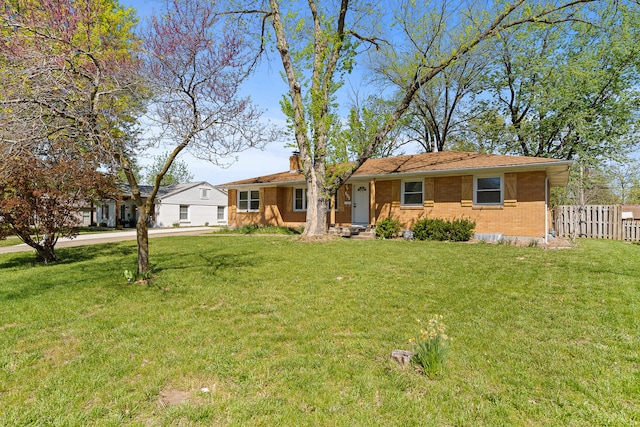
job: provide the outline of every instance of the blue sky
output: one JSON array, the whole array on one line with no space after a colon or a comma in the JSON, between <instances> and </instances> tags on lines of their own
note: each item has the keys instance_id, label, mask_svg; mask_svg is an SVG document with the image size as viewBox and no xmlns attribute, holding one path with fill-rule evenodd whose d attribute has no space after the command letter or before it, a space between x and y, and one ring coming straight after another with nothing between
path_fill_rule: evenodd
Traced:
<instances>
[{"instance_id":1,"label":"blue sky","mask_svg":"<svg viewBox=\"0 0 640 427\"><path fill-rule=\"evenodd\" d=\"M187 155L181 155L180 159L187 163L195 181L207 181L213 184L218 184L288 170L291 150L284 147L285 141L274 141L267 145L264 150L250 149L237 155L237 161L229 167L224 169L213 165L208 162L193 158ZM279 102L287 88L280 75L281 66L279 62L268 63L264 60L259 69L246 85L244 91L260 109L264 111L263 118L275 124L285 125L285 117L280 108ZM154 0L119 0L122 5L136 9L138 17L142 20L153 13L162 10L162 1ZM144 165L150 163L150 159L142 159L140 163ZM151 155L159 154L154 151Z\"/></svg>"}]
</instances>

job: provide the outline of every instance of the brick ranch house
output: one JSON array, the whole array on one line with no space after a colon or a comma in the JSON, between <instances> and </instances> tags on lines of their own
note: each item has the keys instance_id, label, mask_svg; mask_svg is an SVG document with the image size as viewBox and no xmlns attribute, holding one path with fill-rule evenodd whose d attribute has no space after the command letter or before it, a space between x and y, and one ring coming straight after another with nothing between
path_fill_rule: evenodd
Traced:
<instances>
[{"instance_id":1,"label":"brick ranch house","mask_svg":"<svg viewBox=\"0 0 640 427\"><path fill-rule=\"evenodd\" d=\"M549 205L550 188L566 186L572 161L541 158L447 151L367 160L339 190L328 215L328 226L372 226L385 217L397 218L408 229L419 218L470 219L476 222L476 234L502 235L506 237L546 239L552 226ZM306 183L299 165L299 158L295 153L290 159L289 171L218 185L228 191L228 225L235 226L252 224L294 227L304 226L306 214Z\"/></svg>"}]
</instances>

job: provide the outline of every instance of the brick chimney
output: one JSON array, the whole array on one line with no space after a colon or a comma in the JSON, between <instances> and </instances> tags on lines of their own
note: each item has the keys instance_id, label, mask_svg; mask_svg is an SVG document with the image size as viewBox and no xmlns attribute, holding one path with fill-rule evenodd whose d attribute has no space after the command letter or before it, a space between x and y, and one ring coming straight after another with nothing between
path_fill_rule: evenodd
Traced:
<instances>
[{"instance_id":1,"label":"brick chimney","mask_svg":"<svg viewBox=\"0 0 640 427\"><path fill-rule=\"evenodd\" d=\"M302 168L301 167L300 154L298 151L294 151L290 157L290 173L295 173L300 172Z\"/></svg>"}]
</instances>

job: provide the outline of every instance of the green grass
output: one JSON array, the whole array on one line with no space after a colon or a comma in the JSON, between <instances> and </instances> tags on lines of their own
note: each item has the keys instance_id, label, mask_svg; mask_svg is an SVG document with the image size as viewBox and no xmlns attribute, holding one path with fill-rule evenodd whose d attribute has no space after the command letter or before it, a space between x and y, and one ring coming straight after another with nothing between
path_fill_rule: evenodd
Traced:
<instances>
[{"instance_id":1,"label":"green grass","mask_svg":"<svg viewBox=\"0 0 640 427\"><path fill-rule=\"evenodd\" d=\"M500 245L377 240L306 243L291 237L200 236L152 239L150 246L156 277L150 286L126 284L122 271L135 268L135 247L132 242L57 249L62 262L51 266L32 265L33 253L0 255L0 425L102 426L138 425L325 426L550 426L639 425L640 417L640 245L608 241L582 241L572 250L550 250ZM410 349L409 338L419 333L416 318L427 320L434 314L442 314L451 340L444 374L433 381L411 368L402 369L388 358L393 349ZM187 399L181 404L171 404L171 397Z\"/></svg>"},{"instance_id":2,"label":"green grass","mask_svg":"<svg viewBox=\"0 0 640 427\"><path fill-rule=\"evenodd\" d=\"M117 231L123 231L114 229L116 228L96 227L80 227L79 234L86 234L107 233ZM6 239L0 240L0 247L5 247L18 245L24 243L21 239L16 236L8 236ZM134 229L125 229L128 230L136 230Z\"/></svg>"},{"instance_id":3,"label":"green grass","mask_svg":"<svg viewBox=\"0 0 640 427\"><path fill-rule=\"evenodd\" d=\"M257 235L262 235L266 234L273 235L275 234L280 235L297 235L302 234L303 228L282 227L276 226L245 225L245 226L234 228L223 227L216 231L217 234L234 234Z\"/></svg>"},{"instance_id":4,"label":"green grass","mask_svg":"<svg viewBox=\"0 0 640 427\"><path fill-rule=\"evenodd\" d=\"M7 247L16 245L21 244L24 242L21 240L16 236L9 236L4 239L0 240L0 247Z\"/></svg>"}]
</instances>

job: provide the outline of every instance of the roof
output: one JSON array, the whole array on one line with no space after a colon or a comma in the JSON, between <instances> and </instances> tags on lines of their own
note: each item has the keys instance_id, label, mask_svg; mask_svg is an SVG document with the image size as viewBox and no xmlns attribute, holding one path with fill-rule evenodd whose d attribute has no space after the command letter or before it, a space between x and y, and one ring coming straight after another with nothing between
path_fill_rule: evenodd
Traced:
<instances>
[{"instance_id":1,"label":"roof","mask_svg":"<svg viewBox=\"0 0 640 427\"><path fill-rule=\"evenodd\" d=\"M165 186L160 187L156 196L157 199L161 199L191 189L191 188L205 185L214 188L219 189L204 181L199 182L185 183ZM150 196L153 186L147 185L140 185L138 186L141 196L145 198ZM123 184L118 186L125 195L131 195L130 185Z\"/></svg>"},{"instance_id":2,"label":"roof","mask_svg":"<svg viewBox=\"0 0 640 427\"><path fill-rule=\"evenodd\" d=\"M500 155L453 151L438 152L417 154L367 160L353 175L351 179L360 178L383 178L396 179L404 176L419 175L446 176L487 172L508 172L542 170L546 171L552 186L564 186L568 183L569 171L572 161L534 157ZM300 172L293 172L284 172L221 184L217 187L228 188L261 185L280 185L286 183L298 183L305 182L304 175Z\"/></svg>"}]
</instances>

